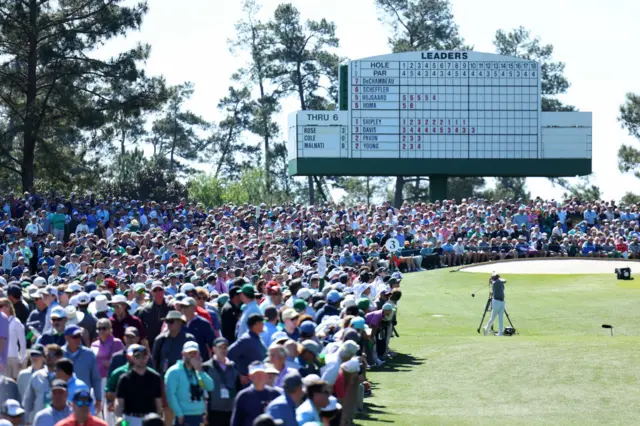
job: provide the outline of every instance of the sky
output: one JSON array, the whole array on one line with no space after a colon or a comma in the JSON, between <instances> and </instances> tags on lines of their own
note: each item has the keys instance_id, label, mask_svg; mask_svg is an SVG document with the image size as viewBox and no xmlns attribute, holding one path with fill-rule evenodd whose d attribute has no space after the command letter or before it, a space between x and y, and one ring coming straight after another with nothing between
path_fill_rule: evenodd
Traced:
<instances>
[{"instance_id":1,"label":"sky","mask_svg":"<svg viewBox=\"0 0 640 426\"><path fill-rule=\"evenodd\" d=\"M604 1L596 0L539 0L535 2L517 0L451 0L452 8L461 36L478 52L494 52L493 39L497 29L509 30L523 25L544 42L555 46L553 59L566 63L565 75L572 85L561 100L593 115L593 183L599 185L605 199L618 199L628 191L633 192L639 181L633 175L622 175L617 169L617 149L622 144L640 144L620 127L617 117L627 92L640 92L640 57L635 46L639 35L636 19L640 14L640 2L629 0ZM137 42L146 42L152 45L151 56L145 66L150 75L164 75L170 85L190 81L195 84L195 94L187 106L208 120L218 119L216 104L228 91L231 74L246 62L247 56L242 52L230 53L227 40L235 35L234 25L243 17L241 0L149 0L149 9L140 31L102 47L101 55L115 54ZM351 60L388 53L389 30L379 19L374 0L290 0L299 10L303 19L326 19L336 23L340 46L336 53ZM545 178L530 178L527 182L531 195L546 198L561 197L562 189L553 186ZM283 102L282 114L278 119L281 129L286 129L286 115L296 110L296 101L293 99ZM262 14L266 21L280 2L276 0L262 0Z\"/></svg>"}]
</instances>

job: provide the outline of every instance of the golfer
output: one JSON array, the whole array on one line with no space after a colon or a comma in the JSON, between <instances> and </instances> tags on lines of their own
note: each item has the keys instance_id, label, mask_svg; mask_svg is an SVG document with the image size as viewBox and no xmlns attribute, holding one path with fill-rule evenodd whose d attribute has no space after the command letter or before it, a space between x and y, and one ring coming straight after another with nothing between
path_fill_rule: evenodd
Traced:
<instances>
[{"instance_id":1,"label":"golfer","mask_svg":"<svg viewBox=\"0 0 640 426\"><path fill-rule=\"evenodd\" d=\"M496 317L498 317L498 323L499 327L497 336L502 336L504 320L505 305L504 286L506 281L500 278L500 275L494 272L491 277L492 294L493 298L492 303L492 314L484 330L485 337L490 331Z\"/></svg>"}]
</instances>

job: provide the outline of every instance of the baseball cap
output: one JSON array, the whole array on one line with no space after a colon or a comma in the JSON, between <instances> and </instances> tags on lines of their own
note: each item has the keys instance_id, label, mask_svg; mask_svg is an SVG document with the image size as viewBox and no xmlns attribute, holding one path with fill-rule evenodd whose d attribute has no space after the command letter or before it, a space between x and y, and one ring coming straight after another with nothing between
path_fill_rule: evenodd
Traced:
<instances>
[{"instance_id":1,"label":"baseball cap","mask_svg":"<svg viewBox=\"0 0 640 426\"><path fill-rule=\"evenodd\" d=\"M56 379L51 382L51 390L61 389L66 391L68 389L67 382L61 379Z\"/></svg>"},{"instance_id":2,"label":"baseball cap","mask_svg":"<svg viewBox=\"0 0 640 426\"><path fill-rule=\"evenodd\" d=\"M285 376L283 380L283 387L285 391L288 391L296 389L302 386L303 384L301 375L296 371L292 371Z\"/></svg>"},{"instance_id":3,"label":"baseball cap","mask_svg":"<svg viewBox=\"0 0 640 426\"><path fill-rule=\"evenodd\" d=\"M312 340L306 340L301 343L302 349L308 351L312 353L316 356L318 356L322 350L322 347L316 342Z\"/></svg>"},{"instance_id":4,"label":"baseball cap","mask_svg":"<svg viewBox=\"0 0 640 426\"><path fill-rule=\"evenodd\" d=\"M219 337L214 340L214 347L219 345L224 344L228 346L229 343L227 339L223 337Z\"/></svg>"},{"instance_id":5,"label":"baseball cap","mask_svg":"<svg viewBox=\"0 0 640 426\"><path fill-rule=\"evenodd\" d=\"M260 362L257 362L249 366L248 371L249 375L254 374L257 372L266 372L266 368L265 364Z\"/></svg>"},{"instance_id":6,"label":"baseball cap","mask_svg":"<svg viewBox=\"0 0 640 426\"><path fill-rule=\"evenodd\" d=\"M46 286L44 290L44 294L48 294L54 296L58 296L58 291L56 287L52 286Z\"/></svg>"},{"instance_id":7,"label":"baseball cap","mask_svg":"<svg viewBox=\"0 0 640 426\"><path fill-rule=\"evenodd\" d=\"M109 303L109 304L113 305L118 304L125 304L128 306L130 305L129 301L127 299L124 295L115 295Z\"/></svg>"},{"instance_id":8,"label":"baseball cap","mask_svg":"<svg viewBox=\"0 0 640 426\"><path fill-rule=\"evenodd\" d=\"M357 330L363 330L365 327L365 319L360 317L352 319L350 326L351 327Z\"/></svg>"},{"instance_id":9,"label":"baseball cap","mask_svg":"<svg viewBox=\"0 0 640 426\"><path fill-rule=\"evenodd\" d=\"M313 336L315 333L316 324L309 320L308 320L304 321L303 321L299 328L301 334L307 336Z\"/></svg>"},{"instance_id":10,"label":"baseball cap","mask_svg":"<svg viewBox=\"0 0 640 426\"><path fill-rule=\"evenodd\" d=\"M308 305L306 301L302 299L296 299L294 303L293 304L293 308L298 311L305 311Z\"/></svg>"},{"instance_id":11,"label":"baseball cap","mask_svg":"<svg viewBox=\"0 0 640 426\"><path fill-rule=\"evenodd\" d=\"M329 396L329 404L320 410L323 412L327 412L340 410L342 409L342 405L340 404L335 396Z\"/></svg>"},{"instance_id":12,"label":"baseball cap","mask_svg":"<svg viewBox=\"0 0 640 426\"><path fill-rule=\"evenodd\" d=\"M197 343L193 341L188 341L183 345L182 352L185 353L196 351L199 351L199 347Z\"/></svg>"},{"instance_id":13,"label":"baseball cap","mask_svg":"<svg viewBox=\"0 0 640 426\"><path fill-rule=\"evenodd\" d=\"M335 290L332 290L327 293L326 300L331 303L336 303L340 301L341 300L341 296L339 292Z\"/></svg>"},{"instance_id":14,"label":"baseball cap","mask_svg":"<svg viewBox=\"0 0 640 426\"><path fill-rule=\"evenodd\" d=\"M152 283L151 288L152 291L156 289L156 288L160 288L164 289L164 286L162 282L157 280Z\"/></svg>"},{"instance_id":15,"label":"baseball cap","mask_svg":"<svg viewBox=\"0 0 640 426\"><path fill-rule=\"evenodd\" d=\"M85 292L82 292L77 295L76 294L76 298L77 304L82 305L89 304L91 300L89 295Z\"/></svg>"},{"instance_id":16,"label":"baseball cap","mask_svg":"<svg viewBox=\"0 0 640 426\"><path fill-rule=\"evenodd\" d=\"M255 289L253 285L251 284L245 284L241 287L240 292L250 297L255 297Z\"/></svg>"},{"instance_id":17,"label":"baseball cap","mask_svg":"<svg viewBox=\"0 0 640 426\"><path fill-rule=\"evenodd\" d=\"M127 327L124 332L124 336L128 336L139 337L139 332L137 328L133 327Z\"/></svg>"},{"instance_id":18,"label":"baseball cap","mask_svg":"<svg viewBox=\"0 0 640 426\"><path fill-rule=\"evenodd\" d=\"M182 300L178 302L177 303L183 306L193 307L198 305L195 299L191 297L187 297Z\"/></svg>"},{"instance_id":19,"label":"baseball cap","mask_svg":"<svg viewBox=\"0 0 640 426\"><path fill-rule=\"evenodd\" d=\"M52 309L50 316L50 318L67 318L65 310L61 307L54 307L56 308Z\"/></svg>"},{"instance_id":20,"label":"baseball cap","mask_svg":"<svg viewBox=\"0 0 640 426\"><path fill-rule=\"evenodd\" d=\"M146 347L138 344L132 344L134 345L130 345L127 349L127 355L129 356L133 356L138 353L146 352Z\"/></svg>"},{"instance_id":21,"label":"baseball cap","mask_svg":"<svg viewBox=\"0 0 640 426\"><path fill-rule=\"evenodd\" d=\"M195 287L194 285L190 283L185 283L187 284L183 284L180 289L181 292L186 294L186 293L191 291L195 291Z\"/></svg>"},{"instance_id":22,"label":"baseball cap","mask_svg":"<svg viewBox=\"0 0 640 426\"><path fill-rule=\"evenodd\" d=\"M2 414L12 417L16 417L22 415L25 411L19 402L13 399L7 399L2 406Z\"/></svg>"},{"instance_id":23,"label":"baseball cap","mask_svg":"<svg viewBox=\"0 0 640 426\"><path fill-rule=\"evenodd\" d=\"M36 344L26 351L30 354L44 356L44 353L45 349L43 345L39 344Z\"/></svg>"},{"instance_id":24,"label":"baseball cap","mask_svg":"<svg viewBox=\"0 0 640 426\"><path fill-rule=\"evenodd\" d=\"M282 317L283 321L288 319L292 319L298 317L299 315L294 309L288 308L290 309L286 309L282 314Z\"/></svg>"},{"instance_id":25,"label":"baseball cap","mask_svg":"<svg viewBox=\"0 0 640 426\"><path fill-rule=\"evenodd\" d=\"M77 390L76 390L73 396L73 400L74 402L80 399L86 399L90 401L93 401L90 390L86 388L82 388Z\"/></svg>"},{"instance_id":26,"label":"baseball cap","mask_svg":"<svg viewBox=\"0 0 640 426\"><path fill-rule=\"evenodd\" d=\"M296 297L299 299L307 300L308 299L311 297L311 293L309 289L305 288L300 288L296 294Z\"/></svg>"},{"instance_id":27,"label":"baseball cap","mask_svg":"<svg viewBox=\"0 0 640 426\"><path fill-rule=\"evenodd\" d=\"M73 337L77 336L82 335L83 331L83 329L76 325L70 325L65 329L64 334L65 337Z\"/></svg>"}]
</instances>

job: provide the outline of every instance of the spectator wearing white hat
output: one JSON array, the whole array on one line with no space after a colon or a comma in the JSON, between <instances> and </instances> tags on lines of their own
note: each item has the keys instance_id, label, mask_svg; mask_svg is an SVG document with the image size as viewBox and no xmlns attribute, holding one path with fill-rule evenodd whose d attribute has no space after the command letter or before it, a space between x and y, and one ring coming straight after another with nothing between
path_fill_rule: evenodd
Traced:
<instances>
[{"instance_id":1,"label":"spectator wearing white hat","mask_svg":"<svg viewBox=\"0 0 640 426\"><path fill-rule=\"evenodd\" d=\"M128 311L130 307L130 305L125 296L121 295L114 295L110 303L114 309L114 315L110 320L112 324L113 336L123 341L124 336L124 332L127 327L134 327L138 329L140 336L143 345L147 345L146 338L146 331L142 322L138 317L130 315Z\"/></svg>"},{"instance_id":2,"label":"spectator wearing white hat","mask_svg":"<svg viewBox=\"0 0 640 426\"><path fill-rule=\"evenodd\" d=\"M266 367L262 361L255 361L248 366L248 376L252 385L244 389L237 395L231 420L231 426L252 426L255 419L263 413L266 406L280 396L280 392L267 384L268 378Z\"/></svg>"},{"instance_id":3,"label":"spectator wearing white hat","mask_svg":"<svg viewBox=\"0 0 640 426\"><path fill-rule=\"evenodd\" d=\"M97 331L97 323L98 319L92 314L89 312L89 308L91 301L90 296L85 292L80 292L72 299L71 304L76 307L78 318L78 325L88 332L89 342L95 341L98 336Z\"/></svg>"},{"instance_id":4,"label":"spectator wearing white hat","mask_svg":"<svg viewBox=\"0 0 640 426\"><path fill-rule=\"evenodd\" d=\"M4 420L9 422L13 426L19 426L23 424L23 419L25 411L17 400L13 399L7 399L2 405L0 412Z\"/></svg>"},{"instance_id":5,"label":"spectator wearing white hat","mask_svg":"<svg viewBox=\"0 0 640 426\"><path fill-rule=\"evenodd\" d=\"M192 426L200 426L203 422L203 417L206 413L205 392L212 392L214 388L214 383L210 376L203 369L202 360L200 356L200 349L195 341L191 341L184 344L182 351L182 359L169 369L165 376L166 393L168 403L176 419L177 425Z\"/></svg>"},{"instance_id":6,"label":"spectator wearing white hat","mask_svg":"<svg viewBox=\"0 0 640 426\"><path fill-rule=\"evenodd\" d=\"M338 401L335 396L329 396L329 403L326 407L322 408L320 413L321 421L323 426L330 426L335 419L340 417L342 406Z\"/></svg>"}]
</instances>

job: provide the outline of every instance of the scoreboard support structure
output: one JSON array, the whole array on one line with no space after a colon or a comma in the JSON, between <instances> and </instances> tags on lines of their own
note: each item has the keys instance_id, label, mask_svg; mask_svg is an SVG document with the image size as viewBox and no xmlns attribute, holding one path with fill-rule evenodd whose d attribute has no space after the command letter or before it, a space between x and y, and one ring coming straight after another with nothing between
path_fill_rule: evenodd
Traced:
<instances>
[{"instance_id":1,"label":"scoreboard support structure","mask_svg":"<svg viewBox=\"0 0 640 426\"><path fill-rule=\"evenodd\" d=\"M340 67L339 111L299 111L289 115L288 136L289 174L296 176L321 175L378 176L428 176L430 180L430 196L432 200L447 199L447 177L482 176L537 176L552 177L586 175L591 173L592 115L588 112L571 112L561 113L541 111L541 76L539 64L525 59L468 51L428 51L391 54L356 60Z\"/></svg>"}]
</instances>

